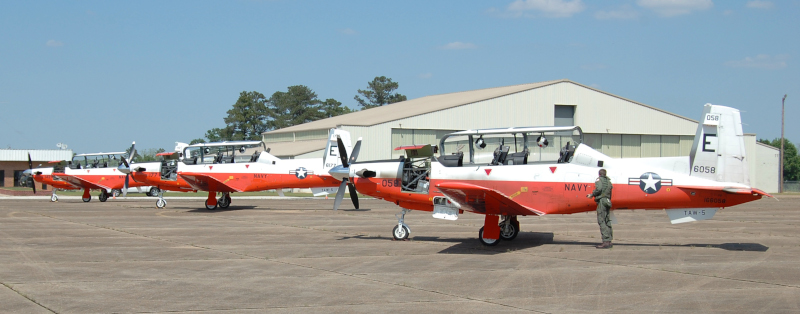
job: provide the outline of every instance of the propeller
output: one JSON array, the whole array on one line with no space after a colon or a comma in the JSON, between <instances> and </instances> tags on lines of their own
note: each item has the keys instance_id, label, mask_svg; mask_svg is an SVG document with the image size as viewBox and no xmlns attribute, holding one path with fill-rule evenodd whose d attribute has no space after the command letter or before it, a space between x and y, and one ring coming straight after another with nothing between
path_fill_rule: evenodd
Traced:
<instances>
[{"instance_id":1,"label":"propeller","mask_svg":"<svg viewBox=\"0 0 800 314\"><path fill-rule=\"evenodd\" d=\"M120 156L121 161L125 168L122 168L122 164L118 166L120 172L127 173L125 178L123 192L122 190L123 197L126 197L129 186L130 172L130 165L126 159L122 156ZM129 158L133 163L133 159L136 153L135 146L135 141L131 145L129 152Z\"/></svg>"},{"instance_id":2,"label":"propeller","mask_svg":"<svg viewBox=\"0 0 800 314\"><path fill-rule=\"evenodd\" d=\"M359 203L356 188L353 181L349 177L349 169L350 165L356 162L360 150L361 142L360 138L352 150L352 155L349 159L343 142L340 136L337 136L337 144L342 164L342 168L336 167L330 171L335 169L341 173L347 173L347 177L342 178L342 182L338 189L334 203L334 210L338 210L343 198L345 185L347 185L352 202L355 208L359 209Z\"/></svg>"},{"instance_id":3,"label":"propeller","mask_svg":"<svg viewBox=\"0 0 800 314\"><path fill-rule=\"evenodd\" d=\"M32 169L32 161L30 153L28 153L28 160L29 168L27 172L28 172L29 177L30 175L33 192L35 194L36 194L36 190L35 183L32 176L33 174ZM26 182L27 180L27 175L26 177Z\"/></svg>"}]
</instances>

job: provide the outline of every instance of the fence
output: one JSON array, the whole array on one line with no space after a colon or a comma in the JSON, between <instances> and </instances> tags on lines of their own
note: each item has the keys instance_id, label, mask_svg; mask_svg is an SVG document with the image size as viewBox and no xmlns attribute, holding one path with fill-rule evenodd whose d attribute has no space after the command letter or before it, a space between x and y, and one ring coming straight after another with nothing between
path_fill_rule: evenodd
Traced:
<instances>
[{"instance_id":1,"label":"fence","mask_svg":"<svg viewBox=\"0 0 800 314\"><path fill-rule=\"evenodd\" d=\"M785 192L800 192L800 181L784 181L784 187L783 185L784 191Z\"/></svg>"}]
</instances>

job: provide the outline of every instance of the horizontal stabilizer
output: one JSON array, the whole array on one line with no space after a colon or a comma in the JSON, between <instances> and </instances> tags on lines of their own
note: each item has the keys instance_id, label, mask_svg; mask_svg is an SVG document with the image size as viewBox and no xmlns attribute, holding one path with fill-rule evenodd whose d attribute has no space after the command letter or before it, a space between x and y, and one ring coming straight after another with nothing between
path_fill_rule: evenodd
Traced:
<instances>
[{"instance_id":1,"label":"horizontal stabilizer","mask_svg":"<svg viewBox=\"0 0 800 314\"><path fill-rule=\"evenodd\" d=\"M338 191L338 187L324 187L322 188L311 188L311 190L314 196L319 196L331 194L336 194Z\"/></svg>"},{"instance_id":2,"label":"horizontal stabilizer","mask_svg":"<svg viewBox=\"0 0 800 314\"><path fill-rule=\"evenodd\" d=\"M718 209L716 208L693 208L691 209L670 209L666 211L670 219L672 224L691 222L702 220L710 219L714 216Z\"/></svg>"}]
</instances>

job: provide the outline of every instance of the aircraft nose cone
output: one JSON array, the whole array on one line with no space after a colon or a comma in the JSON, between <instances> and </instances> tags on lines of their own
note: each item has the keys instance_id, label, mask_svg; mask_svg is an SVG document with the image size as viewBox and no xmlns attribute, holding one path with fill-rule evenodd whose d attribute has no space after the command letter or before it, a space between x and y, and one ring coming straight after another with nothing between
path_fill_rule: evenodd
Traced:
<instances>
[{"instance_id":1,"label":"aircraft nose cone","mask_svg":"<svg viewBox=\"0 0 800 314\"><path fill-rule=\"evenodd\" d=\"M129 168L124 166L124 164L120 165L119 164L118 169L119 171L125 174L129 174L130 173L130 169Z\"/></svg>"},{"instance_id":2,"label":"aircraft nose cone","mask_svg":"<svg viewBox=\"0 0 800 314\"><path fill-rule=\"evenodd\" d=\"M345 178L348 178L350 174L350 169L342 166L343 165L338 165L335 167L331 168L328 172L331 176L340 181L341 181Z\"/></svg>"},{"instance_id":3,"label":"aircraft nose cone","mask_svg":"<svg viewBox=\"0 0 800 314\"><path fill-rule=\"evenodd\" d=\"M30 176L32 174L32 170L31 169L27 169L23 171L23 175L28 176Z\"/></svg>"}]
</instances>

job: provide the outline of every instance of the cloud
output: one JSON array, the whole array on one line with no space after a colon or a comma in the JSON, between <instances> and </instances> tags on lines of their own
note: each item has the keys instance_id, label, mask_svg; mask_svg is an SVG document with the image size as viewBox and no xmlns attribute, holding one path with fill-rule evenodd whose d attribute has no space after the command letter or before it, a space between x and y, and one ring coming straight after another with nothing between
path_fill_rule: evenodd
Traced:
<instances>
[{"instance_id":1,"label":"cloud","mask_svg":"<svg viewBox=\"0 0 800 314\"><path fill-rule=\"evenodd\" d=\"M341 29L338 31L342 34L349 35L357 35L358 33L358 32L350 28L346 28L345 29Z\"/></svg>"},{"instance_id":2,"label":"cloud","mask_svg":"<svg viewBox=\"0 0 800 314\"><path fill-rule=\"evenodd\" d=\"M635 10L628 5L625 5L616 10L604 11L597 11L595 14L595 18L601 20L616 20L637 19L639 16L639 12Z\"/></svg>"},{"instance_id":3,"label":"cloud","mask_svg":"<svg viewBox=\"0 0 800 314\"><path fill-rule=\"evenodd\" d=\"M457 50L470 49L474 49L478 47L475 44L471 43L456 42L452 42L445 45L439 47L440 49L447 50Z\"/></svg>"},{"instance_id":4,"label":"cloud","mask_svg":"<svg viewBox=\"0 0 800 314\"><path fill-rule=\"evenodd\" d=\"M709 9L714 6L712 0L637 0L637 4L641 7L649 9L654 11L662 17L669 17L687 14L697 11Z\"/></svg>"},{"instance_id":5,"label":"cloud","mask_svg":"<svg viewBox=\"0 0 800 314\"><path fill-rule=\"evenodd\" d=\"M508 5L507 11L511 13L513 17L530 17L543 16L553 18L560 18L569 17L584 10L585 6L581 0L572 0L568 1L564 0L517 0ZM528 13L532 11L536 13Z\"/></svg>"},{"instance_id":6,"label":"cloud","mask_svg":"<svg viewBox=\"0 0 800 314\"><path fill-rule=\"evenodd\" d=\"M427 73L423 73L419 75L419 78L426 79L428 79L432 77L433 75L432 73L428 72Z\"/></svg>"},{"instance_id":7,"label":"cloud","mask_svg":"<svg viewBox=\"0 0 800 314\"><path fill-rule=\"evenodd\" d=\"M63 42L58 41L54 40L51 39L46 42L46 46L51 47L60 47L64 45Z\"/></svg>"},{"instance_id":8,"label":"cloud","mask_svg":"<svg viewBox=\"0 0 800 314\"><path fill-rule=\"evenodd\" d=\"M772 70L786 68L787 66L787 60L789 59L789 55L785 54L780 55L772 56L765 54L760 54L754 57L747 57L742 60L730 61L726 62L725 66L736 68L743 68L766 69Z\"/></svg>"},{"instance_id":9,"label":"cloud","mask_svg":"<svg viewBox=\"0 0 800 314\"><path fill-rule=\"evenodd\" d=\"M755 0L753 1L749 1L746 3L746 7L750 8L761 9L770 9L774 7L774 3L770 1L767 1Z\"/></svg>"}]
</instances>

